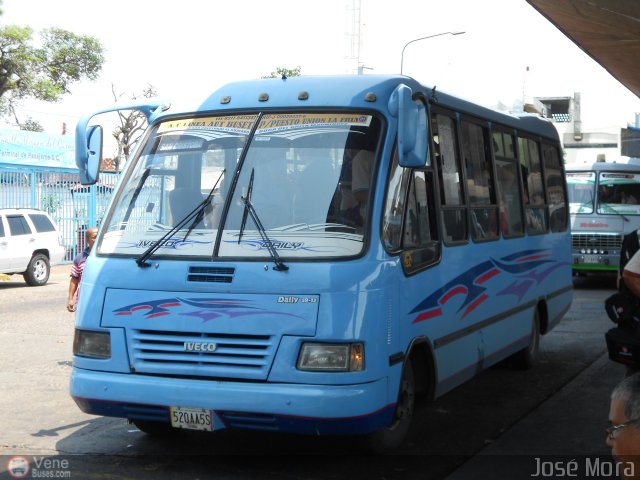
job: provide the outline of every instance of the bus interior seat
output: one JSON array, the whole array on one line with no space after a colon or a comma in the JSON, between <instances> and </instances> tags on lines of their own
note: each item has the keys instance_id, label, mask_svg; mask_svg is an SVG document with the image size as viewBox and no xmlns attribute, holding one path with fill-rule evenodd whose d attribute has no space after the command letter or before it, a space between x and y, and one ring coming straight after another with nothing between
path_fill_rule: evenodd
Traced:
<instances>
[{"instance_id":1,"label":"bus interior seat","mask_svg":"<svg viewBox=\"0 0 640 480\"><path fill-rule=\"evenodd\" d=\"M327 212L330 207L334 193L332 186L337 184L337 173L331 164L326 158L317 158L312 160L298 176L294 207L297 221L313 224L327 223Z\"/></svg>"},{"instance_id":2,"label":"bus interior seat","mask_svg":"<svg viewBox=\"0 0 640 480\"><path fill-rule=\"evenodd\" d=\"M199 204L204 200L204 197L200 190L195 188L186 188L175 188L169 195L169 202L172 218L173 225L175 225L191 212Z\"/></svg>"}]
</instances>

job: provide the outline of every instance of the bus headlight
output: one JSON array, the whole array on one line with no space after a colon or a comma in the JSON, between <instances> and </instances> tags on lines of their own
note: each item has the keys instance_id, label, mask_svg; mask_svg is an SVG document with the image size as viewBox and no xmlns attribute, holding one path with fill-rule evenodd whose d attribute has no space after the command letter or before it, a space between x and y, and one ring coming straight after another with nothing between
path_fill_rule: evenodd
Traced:
<instances>
[{"instance_id":1,"label":"bus headlight","mask_svg":"<svg viewBox=\"0 0 640 480\"><path fill-rule=\"evenodd\" d=\"M364 368L364 347L362 343L349 343L339 344L317 343L304 343L301 348L297 364L298 370L319 371L362 371Z\"/></svg>"},{"instance_id":2,"label":"bus headlight","mask_svg":"<svg viewBox=\"0 0 640 480\"><path fill-rule=\"evenodd\" d=\"M109 332L101 332L77 329L76 328L74 336L73 349L73 354L78 356L101 359L107 359L111 357L110 336Z\"/></svg>"}]
</instances>

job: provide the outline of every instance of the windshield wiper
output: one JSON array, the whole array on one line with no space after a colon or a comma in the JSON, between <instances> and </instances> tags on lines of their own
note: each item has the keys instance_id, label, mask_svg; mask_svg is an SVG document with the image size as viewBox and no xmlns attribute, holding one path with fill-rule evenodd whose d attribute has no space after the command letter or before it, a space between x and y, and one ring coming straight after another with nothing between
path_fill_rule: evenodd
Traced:
<instances>
[{"instance_id":1,"label":"windshield wiper","mask_svg":"<svg viewBox=\"0 0 640 480\"><path fill-rule=\"evenodd\" d=\"M621 216L624 220L628 222L629 218L624 215L623 213L619 212L609 204L607 203L600 203L599 205L603 207L605 207L609 210L605 213L615 214Z\"/></svg>"},{"instance_id":2,"label":"windshield wiper","mask_svg":"<svg viewBox=\"0 0 640 480\"><path fill-rule=\"evenodd\" d=\"M238 243L239 245L245 228L248 215L249 211L249 206L253 188L255 170L252 167L252 171L247 189L246 197L240 197L244 201L245 207L243 211L242 219L238 239Z\"/></svg>"},{"instance_id":3,"label":"windshield wiper","mask_svg":"<svg viewBox=\"0 0 640 480\"><path fill-rule=\"evenodd\" d=\"M245 206L239 233L238 243L240 243L246 224L247 216L250 215L262 239L263 243L266 247L275 265L272 269L278 271L286 271L290 268L284 264L268 236L264 227L258 216L256 211L251 201L251 196L253 188L254 174L254 168L252 171L248 187L246 196L240 196Z\"/></svg>"},{"instance_id":4,"label":"windshield wiper","mask_svg":"<svg viewBox=\"0 0 640 480\"><path fill-rule=\"evenodd\" d=\"M184 238L185 239L190 235L195 226L203 220L206 208L211 205L212 200L214 195L214 192L225 173L225 169L223 169L218 178L205 199L197 208L198 210L197 214L195 215L191 224Z\"/></svg>"},{"instance_id":5,"label":"windshield wiper","mask_svg":"<svg viewBox=\"0 0 640 480\"><path fill-rule=\"evenodd\" d=\"M190 234L193 229L203 218L205 208L210 205L213 197L214 191L224 174L225 170L223 170L206 198L192 210L182 219L144 252L135 260L138 266L143 268L151 266L147 261L163 244L166 240L176 234L176 233L190 222L191 223L187 232L184 237L185 240Z\"/></svg>"},{"instance_id":6,"label":"windshield wiper","mask_svg":"<svg viewBox=\"0 0 640 480\"><path fill-rule=\"evenodd\" d=\"M126 222L130 218L140 193L147 179L150 174L151 169L147 167L141 176L137 186L133 194L126 212L124 219ZM124 226L120 228L124 230Z\"/></svg>"}]
</instances>

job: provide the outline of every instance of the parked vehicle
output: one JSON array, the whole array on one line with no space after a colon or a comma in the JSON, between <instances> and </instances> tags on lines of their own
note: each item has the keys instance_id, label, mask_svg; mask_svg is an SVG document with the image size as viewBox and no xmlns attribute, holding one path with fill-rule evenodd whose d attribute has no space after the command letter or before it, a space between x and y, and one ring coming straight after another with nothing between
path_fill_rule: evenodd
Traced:
<instances>
[{"instance_id":1,"label":"parked vehicle","mask_svg":"<svg viewBox=\"0 0 640 480\"><path fill-rule=\"evenodd\" d=\"M31 286L40 286L46 284L49 278L51 266L59 263L63 260L65 251L63 245L62 238L55 223L46 212L35 209L20 209L9 208L0 210L0 273L11 274L22 274L27 284Z\"/></svg>"}]
</instances>

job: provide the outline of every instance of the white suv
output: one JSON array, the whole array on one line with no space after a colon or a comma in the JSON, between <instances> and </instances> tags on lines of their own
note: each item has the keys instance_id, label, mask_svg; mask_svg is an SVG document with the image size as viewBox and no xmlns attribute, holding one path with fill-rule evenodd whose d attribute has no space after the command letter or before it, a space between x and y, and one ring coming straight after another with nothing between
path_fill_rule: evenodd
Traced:
<instances>
[{"instance_id":1,"label":"white suv","mask_svg":"<svg viewBox=\"0 0 640 480\"><path fill-rule=\"evenodd\" d=\"M9 274L22 273L27 284L31 286L40 286L47 283L50 273L50 266L60 263L64 257L65 251L60 234L55 224L46 212L34 209L20 208L21 209L6 208L0 210L0 272Z\"/></svg>"}]
</instances>

